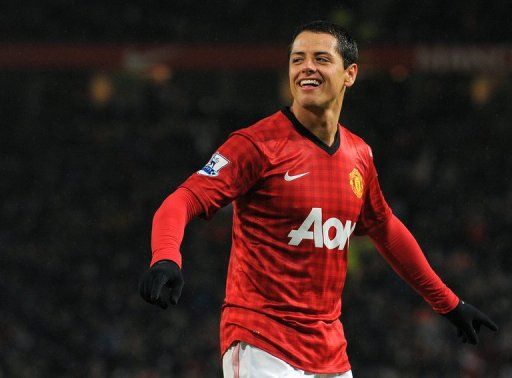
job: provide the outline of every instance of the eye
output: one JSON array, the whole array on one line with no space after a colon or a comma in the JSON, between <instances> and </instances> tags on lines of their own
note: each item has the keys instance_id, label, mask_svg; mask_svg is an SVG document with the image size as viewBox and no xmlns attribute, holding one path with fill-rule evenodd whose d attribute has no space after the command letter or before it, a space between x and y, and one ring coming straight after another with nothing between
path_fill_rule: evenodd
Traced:
<instances>
[{"instance_id":1,"label":"eye","mask_svg":"<svg viewBox=\"0 0 512 378\"><path fill-rule=\"evenodd\" d=\"M317 61L322 63L326 63L330 61L327 57L317 57Z\"/></svg>"},{"instance_id":2,"label":"eye","mask_svg":"<svg viewBox=\"0 0 512 378\"><path fill-rule=\"evenodd\" d=\"M302 58L298 57L294 57L296 58L292 58L291 61L293 63L300 63L302 60Z\"/></svg>"}]
</instances>

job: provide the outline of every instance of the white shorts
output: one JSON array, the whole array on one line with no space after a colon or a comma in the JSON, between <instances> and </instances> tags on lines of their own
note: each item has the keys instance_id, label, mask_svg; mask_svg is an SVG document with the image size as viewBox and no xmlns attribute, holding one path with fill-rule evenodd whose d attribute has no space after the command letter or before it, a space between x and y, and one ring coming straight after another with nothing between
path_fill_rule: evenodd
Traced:
<instances>
[{"instance_id":1,"label":"white shorts","mask_svg":"<svg viewBox=\"0 0 512 378\"><path fill-rule=\"evenodd\" d=\"M244 342L237 342L230 347L223 356L223 368L224 378L294 378L298 377L321 378L352 378L352 374L351 370L343 373L335 373L323 374L309 373L293 367L282 360L258 348Z\"/></svg>"}]
</instances>

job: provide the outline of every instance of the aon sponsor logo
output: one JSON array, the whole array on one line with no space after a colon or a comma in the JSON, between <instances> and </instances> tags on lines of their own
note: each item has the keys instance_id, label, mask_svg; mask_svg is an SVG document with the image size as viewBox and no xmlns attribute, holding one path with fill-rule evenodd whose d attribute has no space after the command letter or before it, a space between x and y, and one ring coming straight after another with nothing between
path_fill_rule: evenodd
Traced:
<instances>
[{"instance_id":1,"label":"aon sponsor logo","mask_svg":"<svg viewBox=\"0 0 512 378\"><path fill-rule=\"evenodd\" d=\"M344 223L336 218L330 218L323 223L322 220L322 208L313 208L307 217L299 228L299 229L290 231L288 235L291 239L288 244L294 246L298 246L304 239L309 240L314 240L315 247L319 248L326 247L330 249L338 248L340 250L344 249L348 241L350 236L355 229L356 223L353 223L349 220ZM329 231L332 227L336 230L332 240L329 236Z\"/></svg>"}]
</instances>

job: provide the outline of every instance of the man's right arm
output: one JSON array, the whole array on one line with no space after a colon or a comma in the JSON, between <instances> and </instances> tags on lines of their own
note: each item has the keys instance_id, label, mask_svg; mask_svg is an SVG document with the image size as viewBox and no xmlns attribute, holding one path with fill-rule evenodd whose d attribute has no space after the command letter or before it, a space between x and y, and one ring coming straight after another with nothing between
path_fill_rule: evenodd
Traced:
<instances>
[{"instance_id":1,"label":"man's right arm","mask_svg":"<svg viewBox=\"0 0 512 378\"><path fill-rule=\"evenodd\" d=\"M182 260L180 250L180 246L183 239L185 227L191 219L199 215L209 220L215 212L249 190L259 178L265 166L266 161L249 137L235 133L217 150L205 167L193 174L173 193L165 200L155 214L153 221L151 240L152 252L152 257L149 270L142 275L139 287L140 295L150 303L166 308L169 303L176 304L183 286L183 280L181 272ZM170 289L170 298L167 294Z\"/></svg>"},{"instance_id":2,"label":"man's right arm","mask_svg":"<svg viewBox=\"0 0 512 378\"><path fill-rule=\"evenodd\" d=\"M179 250L184 234L185 228L189 221L203 212L202 206L196 196L189 190L181 186L173 193L166 198L160 207L156 212L153 218L151 241L152 257L150 266L161 260L169 260L174 261L181 269L182 263L181 254Z\"/></svg>"},{"instance_id":3,"label":"man's right arm","mask_svg":"<svg viewBox=\"0 0 512 378\"><path fill-rule=\"evenodd\" d=\"M184 234L185 227L191 219L203 212L202 207L195 195L186 188L180 187L175 192L168 196L154 215L151 238L152 256L150 267L142 276L139 283L139 292L143 299L152 304L158 305L163 309L167 308L169 303L176 305L181 294L184 282L181 272L181 254L179 250Z\"/></svg>"}]
</instances>

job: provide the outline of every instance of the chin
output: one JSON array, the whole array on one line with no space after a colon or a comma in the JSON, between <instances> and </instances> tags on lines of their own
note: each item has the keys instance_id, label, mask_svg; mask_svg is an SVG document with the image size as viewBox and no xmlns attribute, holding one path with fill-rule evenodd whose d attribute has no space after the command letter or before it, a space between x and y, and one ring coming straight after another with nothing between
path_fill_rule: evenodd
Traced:
<instances>
[{"instance_id":1,"label":"chin","mask_svg":"<svg viewBox=\"0 0 512 378\"><path fill-rule=\"evenodd\" d=\"M319 99L311 98L303 98L297 101L297 102L301 107L311 111L317 111L325 108L325 103L321 102Z\"/></svg>"}]
</instances>

